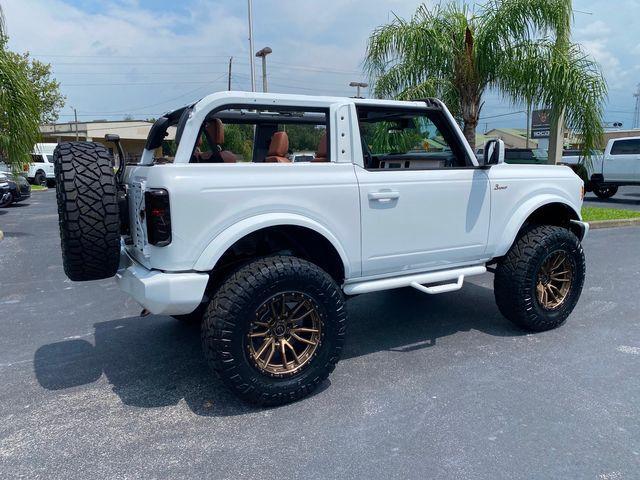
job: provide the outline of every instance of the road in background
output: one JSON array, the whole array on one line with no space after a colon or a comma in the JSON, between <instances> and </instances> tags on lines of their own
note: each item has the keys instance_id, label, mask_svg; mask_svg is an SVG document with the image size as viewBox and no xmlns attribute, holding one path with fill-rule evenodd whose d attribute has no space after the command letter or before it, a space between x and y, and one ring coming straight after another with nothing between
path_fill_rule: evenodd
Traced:
<instances>
[{"instance_id":1,"label":"road in background","mask_svg":"<svg viewBox=\"0 0 640 480\"><path fill-rule=\"evenodd\" d=\"M349 301L350 324L344 358L318 393L297 403L273 409L257 409L241 403L227 393L209 372L201 356L198 330L163 316L136 317L141 308L118 290L112 280L83 283L70 283L62 271L54 192L35 192L29 205L0 210L0 227L7 236L0 246L0 471L3 478L211 478L400 479L637 478L640 471L640 306L638 291L640 268L640 227L593 231L585 244L589 270L583 297L566 325L554 331L530 336L503 319L494 304L491 275L479 277L459 292L431 297L409 289L363 295Z\"/></svg>"}]
</instances>

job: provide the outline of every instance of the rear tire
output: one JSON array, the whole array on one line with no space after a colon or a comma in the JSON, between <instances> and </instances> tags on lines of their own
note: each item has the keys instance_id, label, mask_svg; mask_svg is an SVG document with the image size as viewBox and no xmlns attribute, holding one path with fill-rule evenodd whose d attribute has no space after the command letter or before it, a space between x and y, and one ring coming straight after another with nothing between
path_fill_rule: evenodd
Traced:
<instances>
[{"instance_id":1,"label":"rear tire","mask_svg":"<svg viewBox=\"0 0 640 480\"><path fill-rule=\"evenodd\" d=\"M120 223L115 180L111 157L106 148L99 144L91 142L68 142L59 144L54 152L56 187L63 262L65 272L72 281L83 281L103 279L114 276L118 268L120 247Z\"/></svg>"},{"instance_id":2,"label":"rear tire","mask_svg":"<svg viewBox=\"0 0 640 480\"><path fill-rule=\"evenodd\" d=\"M520 237L498 264L494 281L494 295L499 310L505 317L517 325L525 329L538 332L552 329L561 325L573 310L581 294L585 275L585 262L583 250L579 240L572 232L565 228L554 226L538 226L529 230Z\"/></svg>"},{"instance_id":3,"label":"rear tire","mask_svg":"<svg viewBox=\"0 0 640 480\"><path fill-rule=\"evenodd\" d=\"M251 403L272 406L295 401L309 394L323 382L333 370L341 355L346 329L346 311L341 290L332 278L316 265L296 257L274 256L253 261L238 270L227 279L212 298L204 315L202 327L202 339L204 354L209 364L229 389L242 399Z\"/></svg>"},{"instance_id":4,"label":"rear tire","mask_svg":"<svg viewBox=\"0 0 640 480\"><path fill-rule=\"evenodd\" d=\"M618 186L608 185L603 185L599 186L595 186L593 189L594 194L599 198L605 200L613 197L618 191Z\"/></svg>"},{"instance_id":5,"label":"rear tire","mask_svg":"<svg viewBox=\"0 0 640 480\"><path fill-rule=\"evenodd\" d=\"M35 175L34 180L34 184L37 185L41 186L45 186L47 185L47 181L46 176L43 172L37 172Z\"/></svg>"}]
</instances>

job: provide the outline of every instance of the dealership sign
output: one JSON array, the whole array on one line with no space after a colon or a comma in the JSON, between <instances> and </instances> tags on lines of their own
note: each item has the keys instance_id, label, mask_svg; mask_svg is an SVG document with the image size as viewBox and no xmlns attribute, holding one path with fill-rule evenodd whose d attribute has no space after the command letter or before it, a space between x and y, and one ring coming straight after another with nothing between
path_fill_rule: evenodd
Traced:
<instances>
[{"instance_id":1,"label":"dealership sign","mask_svg":"<svg viewBox=\"0 0 640 480\"><path fill-rule=\"evenodd\" d=\"M531 131L531 138L538 139L549 138L551 129L551 110L535 110L532 112Z\"/></svg>"}]
</instances>

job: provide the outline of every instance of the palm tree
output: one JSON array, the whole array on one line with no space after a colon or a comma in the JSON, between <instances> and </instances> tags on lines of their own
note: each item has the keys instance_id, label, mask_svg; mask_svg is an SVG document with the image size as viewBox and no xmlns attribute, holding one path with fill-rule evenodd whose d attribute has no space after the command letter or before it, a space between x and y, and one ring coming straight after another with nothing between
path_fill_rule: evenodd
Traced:
<instances>
[{"instance_id":1,"label":"palm tree","mask_svg":"<svg viewBox=\"0 0 640 480\"><path fill-rule=\"evenodd\" d=\"M7 39L4 18L0 6L0 153L5 163L15 172L21 170L23 164L29 162L29 155L40 136L39 129L39 123L41 108L39 97L25 70L16 62L14 57L6 50Z\"/></svg>"},{"instance_id":2,"label":"palm tree","mask_svg":"<svg viewBox=\"0 0 640 480\"><path fill-rule=\"evenodd\" d=\"M598 65L576 45L570 43L570 26L573 14L571 0L492 0L475 11L456 2L431 8L422 4L408 21L398 17L389 24L375 29L369 39L365 63L377 96L410 99L438 96L444 100L454 115L462 121L464 136L475 149L475 134L483 104L483 96L488 91L498 91L512 104L527 104L532 100L536 105L553 107L554 116L570 128L582 132L583 146L586 153L601 142L603 107L607 93L606 83Z\"/></svg>"}]
</instances>

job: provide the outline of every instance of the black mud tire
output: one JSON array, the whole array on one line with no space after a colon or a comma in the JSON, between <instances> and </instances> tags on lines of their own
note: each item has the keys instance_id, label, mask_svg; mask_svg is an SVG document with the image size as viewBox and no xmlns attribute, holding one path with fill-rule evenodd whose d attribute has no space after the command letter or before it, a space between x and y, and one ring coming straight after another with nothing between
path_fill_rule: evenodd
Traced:
<instances>
[{"instance_id":1,"label":"black mud tire","mask_svg":"<svg viewBox=\"0 0 640 480\"><path fill-rule=\"evenodd\" d=\"M35 174L34 179L34 185L42 186L46 186L47 185L47 181L46 176L43 172L39 171Z\"/></svg>"},{"instance_id":2,"label":"black mud tire","mask_svg":"<svg viewBox=\"0 0 640 480\"><path fill-rule=\"evenodd\" d=\"M619 187L614 185L602 185L598 186L594 186L593 191L596 196L600 199L605 200L612 198L618 191Z\"/></svg>"},{"instance_id":3,"label":"black mud tire","mask_svg":"<svg viewBox=\"0 0 640 480\"><path fill-rule=\"evenodd\" d=\"M295 401L308 395L320 385L334 369L341 355L346 330L347 314L341 289L329 275L316 265L301 259L289 256L273 256L255 260L247 264L228 277L210 301L203 318L202 329L202 342L205 357L213 370L227 387L240 398L247 402L264 406L275 406ZM312 297L317 304L322 324L322 336L315 355L304 368L294 375L284 378L275 378L258 370L251 360L246 345L246 340L250 325L256 311L264 300L280 292L293 290Z\"/></svg>"},{"instance_id":4,"label":"black mud tire","mask_svg":"<svg viewBox=\"0 0 640 480\"><path fill-rule=\"evenodd\" d=\"M509 320L524 329L537 332L553 329L563 324L574 308L581 294L585 276L585 259L580 240L568 229L556 226L538 226L527 230L523 235L519 237L506 255L498 262L494 282L494 295L499 310ZM563 250L572 266L570 288L563 303L558 308L551 310L545 309L539 301L536 292L538 274L544 261L551 255Z\"/></svg>"},{"instance_id":5,"label":"black mud tire","mask_svg":"<svg viewBox=\"0 0 640 480\"><path fill-rule=\"evenodd\" d=\"M117 202L116 185L111 155L104 146L91 142L66 142L58 145L54 152L54 164L63 264L66 275L73 281L84 281L104 279L115 275L119 262L120 238L119 212Z\"/></svg>"}]
</instances>

